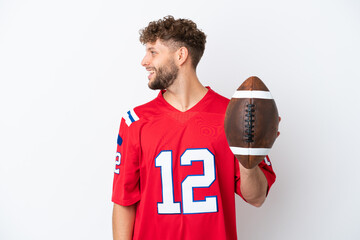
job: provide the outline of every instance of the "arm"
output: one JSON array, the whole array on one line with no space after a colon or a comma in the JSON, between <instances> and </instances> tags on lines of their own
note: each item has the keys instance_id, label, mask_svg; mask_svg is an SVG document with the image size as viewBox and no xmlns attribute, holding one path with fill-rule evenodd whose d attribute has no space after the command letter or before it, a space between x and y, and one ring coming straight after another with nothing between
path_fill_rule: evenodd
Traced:
<instances>
[{"instance_id":1,"label":"arm","mask_svg":"<svg viewBox=\"0 0 360 240\"><path fill-rule=\"evenodd\" d=\"M133 235L133 231L135 216L136 206L135 204L128 206L122 206L114 203L113 212L112 222L113 224L113 239L116 240L131 240Z\"/></svg>"},{"instance_id":2,"label":"arm","mask_svg":"<svg viewBox=\"0 0 360 240\"><path fill-rule=\"evenodd\" d=\"M259 165L252 169L247 169L243 167L240 162L240 175L241 183L240 187L241 193L244 198L250 204L259 208L263 203L265 201L268 190L268 184L267 179L262 171L259 166ZM277 132L277 138L280 134L280 132ZM279 124L281 120L281 117L279 117Z\"/></svg>"},{"instance_id":3,"label":"arm","mask_svg":"<svg viewBox=\"0 0 360 240\"><path fill-rule=\"evenodd\" d=\"M256 166L256 167L252 169L248 169L244 168L240 163L240 179L241 184L240 185L241 193L244 199L250 204L254 206L259 207L262 205L265 200L267 192L268 185L267 180L264 174L261 170L259 166Z\"/></svg>"}]
</instances>

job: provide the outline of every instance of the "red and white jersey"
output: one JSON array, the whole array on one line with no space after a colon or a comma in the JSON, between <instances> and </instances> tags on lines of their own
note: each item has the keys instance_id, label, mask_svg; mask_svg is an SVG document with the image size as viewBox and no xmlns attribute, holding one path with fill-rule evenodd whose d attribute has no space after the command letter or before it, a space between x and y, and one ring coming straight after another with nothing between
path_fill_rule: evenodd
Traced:
<instances>
[{"instance_id":1,"label":"red and white jersey","mask_svg":"<svg viewBox=\"0 0 360 240\"><path fill-rule=\"evenodd\" d=\"M219 95L209 88L207 94L193 107L185 112L179 111L166 102L162 95L163 91L152 101L127 112L121 121L118 140L112 199L114 203L125 206L137 204L133 239L159 239L164 240L197 239L237 239L235 213L235 192L241 196L239 163L229 148L224 131L224 121L225 113L229 100ZM267 179L270 188L276 179L268 158L259 164Z\"/></svg>"}]
</instances>

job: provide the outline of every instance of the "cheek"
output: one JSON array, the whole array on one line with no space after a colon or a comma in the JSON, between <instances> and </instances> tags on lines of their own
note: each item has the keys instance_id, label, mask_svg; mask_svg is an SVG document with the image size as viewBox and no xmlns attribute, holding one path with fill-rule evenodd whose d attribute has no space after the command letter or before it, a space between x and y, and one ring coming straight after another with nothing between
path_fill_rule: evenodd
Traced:
<instances>
[{"instance_id":1,"label":"cheek","mask_svg":"<svg viewBox=\"0 0 360 240\"><path fill-rule=\"evenodd\" d=\"M157 71L162 68L163 64L159 63L158 61L154 61L152 65L156 71Z\"/></svg>"}]
</instances>

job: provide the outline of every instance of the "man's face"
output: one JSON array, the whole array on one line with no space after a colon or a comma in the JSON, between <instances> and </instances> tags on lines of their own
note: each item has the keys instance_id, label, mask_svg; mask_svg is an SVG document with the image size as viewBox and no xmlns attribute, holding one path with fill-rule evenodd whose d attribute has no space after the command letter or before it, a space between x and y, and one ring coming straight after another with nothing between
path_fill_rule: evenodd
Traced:
<instances>
[{"instance_id":1,"label":"man's face","mask_svg":"<svg viewBox=\"0 0 360 240\"><path fill-rule=\"evenodd\" d=\"M149 73L148 80L149 78L148 86L152 89L166 89L174 82L178 75L179 68L175 63L174 56L175 58L175 52L165 45L161 43L158 39L155 43L146 43L146 54L141 63L146 69Z\"/></svg>"}]
</instances>

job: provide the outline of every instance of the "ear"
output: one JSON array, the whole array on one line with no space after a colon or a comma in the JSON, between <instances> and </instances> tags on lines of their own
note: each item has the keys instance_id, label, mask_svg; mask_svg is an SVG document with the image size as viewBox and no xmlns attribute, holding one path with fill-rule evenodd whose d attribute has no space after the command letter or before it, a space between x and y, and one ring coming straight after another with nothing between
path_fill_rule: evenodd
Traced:
<instances>
[{"instance_id":1,"label":"ear","mask_svg":"<svg viewBox=\"0 0 360 240\"><path fill-rule=\"evenodd\" d=\"M186 47L182 47L178 49L176 53L176 59L179 65L180 66L184 64L188 59L189 57L189 53L187 48Z\"/></svg>"}]
</instances>

